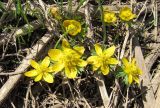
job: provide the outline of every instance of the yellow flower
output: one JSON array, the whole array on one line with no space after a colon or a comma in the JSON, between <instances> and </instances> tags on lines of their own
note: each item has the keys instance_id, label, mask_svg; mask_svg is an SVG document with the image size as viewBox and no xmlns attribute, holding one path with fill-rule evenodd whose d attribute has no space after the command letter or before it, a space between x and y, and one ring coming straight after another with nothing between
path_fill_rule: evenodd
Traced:
<instances>
[{"instance_id":1,"label":"yellow flower","mask_svg":"<svg viewBox=\"0 0 160 108\"><path fill-rule=\"evenodd\" d=\"M119 16L121 19L121 20L125 21L129 21L136 17L136 15L132 13L131 9L128 7L123 7L120 11Z\"/></svg>"},{"instance_id":2,"label":"yellow flower","mask_svg":"<svg viewBox=\"0 0 160 108\"><path fill-rule=\"evenodd\" d=\"M134 57L131 62L127 62L129 61L125 58L123 58L122 61L124 66L123 69L124 71L127 75L128 79L128 83L130 84L134 81L139 84L139 75L143 74L142 73L141 69L140 68L136 66L136 62Z\"/></svg>"},{"instance_id":3,"label":"yellow flower","mask_svg":"<svg viewBox=\"0 0 160 108\"><path fill-rule=\"evenodd\" d=\"M30 77L34 77L34 81L37 82L41 80L43 77L43 80L49 83L53 83L54 81L52 74L51 74L53 71L51 67L49 67L50 63L50 61L49 57L45 57L41 63L39 65L36 61L32 60L30 62L31 65L34 69L24 73L25 76Z\"/></svg>"},{"instance_id":4,"label":"yellow flower","mask_svg":"<svg viewBox=\"0 0 160 108\"><path fill-rule=\"evenodd\" d=\"M54 18L58 20L62 19L61 14L60 16L59 9L56 7L52 7L51 6L50 11Z\"/></svg>"},{"instance_id":5,"label":"yellow flower","mask_svg":"<svg viewBox=\"0 0 160 108\"><path fill-rule=\"evenodd\" d=\"M75 20L65 20L63 23L63 25L68 33L72 36L76 36L77 34L81 32L81 26L80 22L79 22Z\"/></svg>"},{"instance_id":6,"label":"yellow flower","mask_svg":"<svg viewBox=\"0 0 160 108\"><path fill-rule=\"evenodd\" d=\"M70 47L69 42L64 39L63 38L62 45L62 50L56 49L50 49L48 53L48 54L55 63L52 68L55 72L58 72L63 70L64 69L65 69L65 73L66 77L71 78L71 79L76 77L77 73L77 67L85 67L87 64L87 62L81 59L80 59L85 50L84 47L80 46L74 46L73 49Z\"/></svg>"},{"instance_id":7,"label":"yellow flower","mask_svg":"<svg viewBox=\"0 0 160 108\"><path fill-rule=\"evenodd\" d=\"M93 45L95 46L96 55L92 56L91 56L87 59L88 63L93 65L93 71L95 71L99 69L100 67L100 69L103 74L103 75L107 75L109 72L109 65L114 65L119 63L119 62L116 58L112 58L112 57L114 54L115 50L115 46L109 47L111 48L105 49L103 52L99 44L98 44Z\"/></svg>"},{"instance_id":8,"label":"yellow flower","mask_svg":"<svg viewBox=\"0 0 160 108\"><path fill-rule=\"evenodd\" d=\"M117 18L114 12L110 11L107 9L105 9L104 12L104 22L111 23L115 23L117 20Z\"/></svg>"}]
</instances>

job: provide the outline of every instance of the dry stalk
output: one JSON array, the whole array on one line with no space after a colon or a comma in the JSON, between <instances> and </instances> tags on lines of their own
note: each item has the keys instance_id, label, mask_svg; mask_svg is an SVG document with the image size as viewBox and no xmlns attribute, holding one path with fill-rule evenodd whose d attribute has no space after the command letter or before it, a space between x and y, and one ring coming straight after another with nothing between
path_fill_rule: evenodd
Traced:
<instances>
[{"instance_id":1,"label":"dry stalk","mask_svg":"<svg viewBox=\"0 0 160 108\"><path fill-rule=\"evenodd\" d=\"M155 41L157 39L158 31L158 13L157 0L152 0L153 7L153 11L154 21L154 28L153 32L155 37Z\"/></svg>"},{"instance_id":2,"label":"dry stalk","mask_svg":"<svg viewBox=\"0 0 160 108\"><path fill-rule=\"evenodd\" d=\"M71 93L72 98L74 101L77 108L79 108L79 106L73 92L73 89L69 80L68 80L67 84Z\"/></svg>"},{"instance_id":3,"label":"dry stalk","mask_svg":"<svg viewBox=\"0 0 160 108\"><path fill-rule=\"evenodd\" d=\"M156 100L154 108L158 108L160 105L160 87L156 87L158 88L156 95ZM158 68L156 74L159 74L154 76L158 76L158 80L156 77L157 80L155 81L158 82L160 77L160 65L158 65ZM158 85L159 85L159 84L158 83Z\"/></svg>"},{"instance_id":4,"label":"dry stalk","mask_svg":"<svg viewBox=\"0 0 160 108\"><path fill-rule=\"evenodd\" d=\"M104 79L102 75L98 75L96 74L97 79L98 77L97 82L101 96L103 103L105 108L108 108L110 99L109 98L106 88L104 81Z\"/></svg>"},{"instance_id":5,"label":"dry stalk","mask_svg":"<svg viewBox=\"0 0 160 108\"><path fill-rule=\"evenodd\" d=\"M87 30L87 34L86 34L88 38L92 38L93 37L93 33L91 21L91 16L89 10L89 6L91 5L87 4L85 7L85 13L84 11L85 15L85 18L87 26L88 24Z\"/></svg>"},{"instance_id":6,"label":"dry stalk","mask_svg":"<svg viewBox=\"0 0 160 108\"><path fill-rule=\"evenodd\" d=\"M153 65L156 61L157 59L160 55L160 48L159 50L160 46L156 46L156 48L151 51L145 59L145 63L147 66L147 72L149 73Z\"/></svg>"},{"instance_id":7,"label":"dry stalk","mask_svg":"<svg viewBox=\"0 0 160 108\"><path fill-rule=\"evenodd\" d=\"M153 49L149 55L145 58L145 62L147 66L147 73L149 73L150 72L153 65L156 61L158 58L159 56L160 58L160 48L159 50L160 46L160 45L157 45L155 49ZM154 83L158 82L159 79L158 80L157 77L160 78L158 76L159 73L155 73L157 74L153 77L153 79L150 78L152 85L154 93L157 91L157 87L158 85ZM152 74L150 77L153 76Z\"/></svg>"},{"instance_id":8,"label":"dry stalk","mask_svg":"<svg viewBox=\"0 0 160 108\"><path fill-rule=\"evenodd\" d=\"M160 80L159 82L160 76L160 64L156 67L158 67L156 70L155 74L151 81L154 92L154 93L157 98L157 93L158 89L160 89L159 85L160 87Z\"/></svg>"},{"instance_id":9,"label":"dry stalk","mask_svg":"<svg viewBox=\"0 0 160 108\"><path fill-rule=\"evenodd\" d=\"M126 34L122 47L120 55L120 59L122 59L124 55L125 50L129 36L129 29L127 25L126 27L126 31L127 29Z\"/></svg>"},{"instance_id":10,"label":"dry stalk","mask_svg":"<svg viewBox=\"0 0 160 108\"><path fill-rule=\"evenodd\" d=\"M32 104L32 108L37 108L35 107L36 105L36 100L32 93L31 89L29 89L29 93L32 100L31 103L32 101L31 106ZM38 108L38 105L37 106Z\"/></svg>"},{"instance_id":11,"label":"dry stalk","mask_svg":"<svg viewBox=\"0 0 160 108\"><path fill-rule=\"evenodd\" d=\"M8 73L4 72L0 72L0 76L5 75L12 75L10 76L20 74L25 73L23 72L10 72Z\"/></svg>"},{"instance_id":12,"label":"dry stalk","mask_svg":"<svg viewBox=\"0 0 160 108\"><path fill-rule=\"evenodd\" d=\"M157 91L157 97L155 103L154 108L159 108L160 104L160 87Z\"/></svg>"},{"instance_id":13,"label":"dry stalk","mask_svg":"<svg viewBox=\"0 0 160 108\"><path fill-rule=\"evenodd\" d=\"M27 88L27 91L25 99L25 105L24 103L25 108L28 108L28 102L29 96L29 92L31 88L32 83L31 80Z\"/></svg>"},{"instance_id":14,"label":"dry stalk","mask_svg":"<svg viewBox=\"0 0 160 108\"><path fill-rule=\"evenodd\" d=\"M91 108L91 107L81 92L78 86L81 81L85 79L78 79L77 83L75 83L75 85L74 89L77 93L79 97L80 98L84 101L87 108Z\"/></svg>"},{"instance_id":15,"label":"dry stalk","mask_svg":"<svg viewBox=\"0 0 160 108\"><path fill-rule=\"evenodd\" d=\"M145 11L147 8L147 4L149 0L146 0L143 5L143 6L138 14L136 19L134 20L138 21L137 20L144 10Z\"/></svg>"},{"instance_id":16,"label":"dry stalk","mask_svg":"<svg viewBox=\"0 0 160 108\"><path fill-rule=\"evenodd\" d=\"M129 86L127 89L127 94L125 99L125 101L126 99L125 108L128 108L128 98L129 90Z\"/></svg>"},{"instance_id":17,"label":"dry stalk","mask_svg":"<svg viewBox=\"0 0 160 108\"><path fill-rule=\"evenodd\" d=\"M3 51L2 55L0 59L1 61L3 59L8 48L8 45L12 38L14 34L14 31L12 31L10 35L9 33L8 39L4 40L6 41L5 44L6 44L4 48L3 38L2 41L3 47ZM1 46L1 41L0 44Z\"/></svg>"},{"instance_id":18,"label":"dry stalk","mask_svg":"<svg viewBox=\"0 0 160 108\"><path fill-rule=\"evenodd\" d=\"M137 64L143 72L142 79L142 92L147 92L147 94L145 95L146 101L143 101L144 105L145 108L150 108L152 107L154 102L155 102L155 99L152 87L147 86L151 84L148 71L147 70L146 66L142 52L141 48L139 44L138 38L136 36L133 40L133 42L135 46L134 50L135 52L135 57ZM146 91L146 86L148 90L149 91Z\"/></svg>"},{"instance_id":19,"label":"dry stalk","mask_svg":"<svg viewBox=\"0 0 160 108\"><path fill-rule=\"evenodd\" d=\"M6 13L5 11L0 18L0 26L1 26L5 19L8 14L8 12L10 9L13 2L13 0L8 0L8 2L5 8Z\"/></svg>"}]
</instances>

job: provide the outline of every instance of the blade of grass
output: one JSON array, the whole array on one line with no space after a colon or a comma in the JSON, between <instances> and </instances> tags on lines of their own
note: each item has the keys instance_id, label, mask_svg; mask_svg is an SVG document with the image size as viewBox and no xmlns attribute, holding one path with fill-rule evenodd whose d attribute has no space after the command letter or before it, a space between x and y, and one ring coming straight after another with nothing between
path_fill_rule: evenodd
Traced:
<instances>
[{"instance_id":1,"label":"blade of grass","mask_svg":"<svg viewBox=\"0 0 160 108\"><path fill-rule=\"evenodd\" d=\"M86 0L80 0L78 7L75 9L74 13L78 13L77 12Z\"/></svg>"},{"instance_id":2,"label":"blade of grass","mask_svg":"<svg viewBox=\"0 0 160 108\"><path fill-rule=\"evenodd\" d=\"M106 29L104 19L103 9L102 5L101 0L96 0L98 1L98 5L100 9L101 18L103 31L103 48L105 43L107 38L106 33Z\"/></svg>"},{"instance_id":3,"label":"blade of grass","mask_svg":"<svg viewBox=\"0 0 160 108\"><path fill-rule=\"evenodd\" d=\"M68 0L68 12L72 12L72 0Z\"/></svg>"},{"instance_id":4,"label":"blade of grass","mask_svg":"<svg viewBox=\"0 0 160 108\"><path fill-rule=\"evenodd\" d=\"M15 0L17 1L16 6L16 15L18 15L22 17L23 17L23 18L28 25L29 25L28 29L29 33L28 31L28 35L30 38L31 34L31 30L32 31L27 17L26 14L22 8L21 0ZM28 37L28 41L29 39Z\"/></svg>"},{"instance_id":5,"label":"blade of grass","mask_svg":"<svg viewBox=\"0 0 160 108\"><path fill-rule=\"evenodd\" d=\"M5 11L5 6L4 5L0 0L0 9L3 11L1 12Z\"/></svg>"},{"instance_id":6,"label":"blade of grass","mask_svg":"<svg viewBox=\"0 0 160 108\"><path fill-rule=\"evenodd\" d=\"M21 15L22 8L21 3L21 1L20 0L16 0L16 15Z\"/></svg>"}]
</instances>

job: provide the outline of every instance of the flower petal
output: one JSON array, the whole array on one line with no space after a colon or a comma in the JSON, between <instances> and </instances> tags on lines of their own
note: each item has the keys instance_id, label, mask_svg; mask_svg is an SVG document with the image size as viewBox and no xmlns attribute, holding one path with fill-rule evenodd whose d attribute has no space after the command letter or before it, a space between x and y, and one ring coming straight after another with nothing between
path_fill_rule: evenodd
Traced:
<instances>
[{"instance_id":1,"label":"flower petal","mask_svg":"<svg viewBox=\"0 0 160 108\"><path fill-rule=\"evenodd\" d=\"M81 59L79 59L77 65L77 66L81 67L85 67L87 64L87 62Z\"/></svg>"},{"instance_id":2,"label":"flower petal","mask_svg":"<svg viewBox=\"0 0 160 108\"><path fill-rule=\"evenodd\" d=\"M130 17L130 19L136 18L136 14L132 14Z\"/></svg>"},{"instance_id":3,"label":"flower petal","mask_svg":"<svg viewBox=\"0 0 160 108\"><path fill-rule=\"evenodd\" d=\"M116 47L115 46L111 46L111 47L105 50L104 50L103 54L107 57L111 57L113 54L114 56L114 54Z\"/></svg>"},{"instance_id":4,"label":"flower petal","mask_svg":"<svg viewBox=\"0 0 160 108\"><path fill-rule=\"evenodd\" d=\"M96 71L101 65L100 60L99 62L99 57L97 56L90 56L87 60L88 64L92 64L93 66L93 71Z\"/></svg>"},{"instance_id":5,"label":"flower petal","mask_svg":"<svg viewBox=\"0 0 160 108\"><path fill-rule=\"evenodd\" d=\"M48 73L44 73L43 78L46 82L51 83L55 82L54 81L54 80L52 75Z\"/></svg>"},{"instance_id":6,"label":"flower petal","mask_svg":"<svg viewBox=\"0 0 160 108\"><path fill-rule=\"evenodd\" d=\"M51 73L56 72L54 71L52 66L51 66L47 68L46 72L47 72Z\"/></svg>"},{"instance_id":7,"label":"flower petal","mask_svg":"<svg viewBox=\"0 0 160 108\"><path fill-rule=\"evenodd\" d=\"M104 22L110 23L114 23L117 19L115 13L111 11L107 10L109 11L105 11L104 14Z\"/></svg>"},{"instance_id":8,"label":"flower petal","mask_svg":"<svg viewBox=\"0 0 160 108\"><path fill-rule=\"evenodd\" d=\"M67 31L68 29L68 34L72 35L70 36L75 36L79 33L77 27L72 24L68 26Z\"/></svg>"},{"instance_id":9,"label":"flower petal","mask_svg":"<svg viewBox=\"0 0 160 108\"><path fill-rule=\"evenodd\" d=\"M34 81L37 82L41 80L42 79L43 73L39 74L39 75L35 77Z\"/></svg>"},{"instance_id":10,"label":"flower petal","mask_svg":"<svg viewBox=\"0 0 160 108\"><path fill-rule=\"evenodd\" d=\"M98 56L90 56L89 58L88 56L87 62L90 64L96 64L98 62L99 58Z\"/></svg>"},{"instance_id":11,"label":"flower petal","mask_svg":"<svg viewBox=\"0 0 160 108\"><path fill-rule=\"evenodd\" d=\"M74 46L73 49L81 56L82 56L85 50L86 49L82 46Z\"/></svg>"},{"instance_id":12,"label":"flower petal","mask_svg":"<svg viewBox=\"0 0 160 108\"><path fill-rule=\"evenodd\" d=\"M58 72L61 71L64 67L64 63L60 62L55 63L52 67L52 69L54 72Z\"/></svg>"},{"instance_id":13,"label":"flower petal","mask_svg":"<svg viewBox=\"0 0 160 108\"><path fill-rule=\"evenodd\" d=\"M122 58L122 62L126 68L127 67L129 66L129 63L127 59L126 58Z\"/></svg>"},{"instance_id":14,"label":"flower petal","mask_svg":"<svg viewBox=\"0 0 160 108\"><path fill-rule=\"evenodd\" d=\"M95 50L97 54L97 55L101 56L102 54L102 50L99 44L95 44L95 46L94 44Z\"/></svg>"},{"instance_id":15,"label":"flower petal","mask_svg":"<svg viewBox=\"0 0 160 108\"><path fill-rule=\"evenodd\" d=\"M40 65L34 60L30 60L30 65L34 68L38 70L40 70Z\"/></svg>"},{"instance_id":16,"label":"flower petal","mask_svg":"<svg viewBox=\"0 0 160 108\"><path fill-rule=\"evenodd\" d=\"M133 80L137 83L139 84L140 82L138 77L133 77Z\"/></svg>"},{"instance_id":17,"label":"flower petal","mask_svg":"<svg viewBox=\"0 0 160 108\"><path fill-rule=\"evenodd\" d=\"M76 29L77 32L81 32L81 23L75 20L71 20L71 23L77 27L77 31Z\"/></svg>"},{"instance_id":18,"label":"flower petal","mask_svg":"<svg viewBox=\"0 0 160 108\"><path fill-rule=\"evenodd\" d=\"M123 7L120 11L119 16L121 20L127 21L131 20L136 17L136 15L132 13L131 9L128 7Z\"/></svg>"},{"instance_id":19,"label":"flower petal","mask_svg":"<svg viewBox=\"0 0 160 108\"><path fill-rule=\"evenodd\" d=\"M71 79L75 78L77 74L77 68L74 66L70 67L66 66L65 69L65 73L66 77L70 78Z\"/></svg>"},{"instance_id":20,"label":"flower petal","mask_svg":"<svg viewBox=\"0 0 160 108\"><path fill-rule=\"evenodd\" d=\"M62 51L58 49L50 49L48 52L49 58L50 56L52 60L55 61L59 61L59 60L63 55Z\"/></svg>"},{"instance_id":21,"label":"flower petal","mask_svg":"<svg viewBox=\"0 0 160 108\"><path fill-rule=\"evenodd\" d=\"M43 69L47 68L50 64L50 60L48 56L46 57L45 57L41 63L40 67L41 65L41 69Z\"/></svg>"},{"instance_id":22,"label":"flower petal","mask_svg":"<svg viewBox=\"0 0 160 108\"><path fill-rule=\"evenodd\" d=\"M58 20L62 19L62 18L59 12L59 8L55 7L51 7L50 10L51 13L54 18Z\"/></svg>"},{"instance_id":23,"label":"flower petal","mask_svg":"<svg viewBox=\"0 0 160 108\"><path fill-rule=\"evenodd\" d=\"M62 42L62 49L64 50L69 48L70 50L70 45L68 41L65 39L63 39Z\"/></svg>"},{"instance_id":24,"label":"flower petal","mask_svg":"<svg viewBox=\"0 0 160 108\"><path fill-rule=\"evenodd\" d=\"M24 75L28 77L33 77L38 75L40 73L36 70L30 70L32 71L25 72Z\"/></svg>"},{"instance_id":25,"label":"flower petal","mask_svg":"<svg viewBox=\"0 0 160 108\"><path fill-rule=\"evenodd\" d=\"M93 71L95 71L99 69L100 65L100 64L96 65L93 65L92 67Z\"/></svg>"},{"instance_id":26,"label":"flower petal","mask_svg":"<svg viewBox=\"0 0 160 108\"><path fill-rule=\"evenodd\" d=\"M69 49L66 51L65 49L65 54L73 57L76 59L80 59L82 55L81 54L81 53L75 50Z\"/></svg>"},{"instance_id":27,"label":"flower petal","mask_svg":"<svg viewBox=\"0 0 160 108\"><path fill-rule=\"evenodd\" d=\"M115 58L109 58L108 60L108 64L118 64L120 62Z\"/></svg>"},{"instance_id":28,"label":"flower petal","mask_svg":"<svg viewBox=\"0 0 160 108\"><path fill-rule=\"evenodd\" d=\"M109 66L103 65L102 64L101 68L100 68L103 74L103 75L107 75L109 72Z\"/></svg>"},{"instance_id":29,"label":"flower petal","mask_svg":"<svg viewBox=\"0 0 160 108\"><path fill-rule=\"evenodd\" d=\"M133 81L132 75L130 73L128 76L128 81L130 85Z\"/></svg>"},{"instance_id":30,"label":"flower petal","mask_svg":"<svg viewBox=\"0 0 160 108\"><path fill-rule=\"evenodd\" d=\"M67 25L69 25L71 24L71 20L64 20L63 25L65 28L69 26Z\"/></svg>"},{"instance_id":31,"label":"flower petal","mask_svg":"<svg viewBox=\"0 0 160 108\"><path fill-rule=\"evenodd\" d=\"M137 73L138 75L142 75L143 72L142 71L140 68L137 68Z\"/></svg>"},{"instance_id":32,"label":"flower petal","mask_svg":"<svg viewBox=\"0 0 160 108\"><path fill-rule=\"evenodd\" d=\"M80 22L79 22L75 20L65 20L63 23L63 25L68 33L72 36L74 36L78 34L80 31L81 33L81 26Z\"/></svg>"},{"instance_id":33,"label":"flower petal","mask_svg":"<svg viewBox=\"0 0 160 108\"><path fill-rule=\"evenodd\" d=\"M135 58L132 58L131 63L132 65L136 65L136 61Z\"/></svg>"}]
</instances>

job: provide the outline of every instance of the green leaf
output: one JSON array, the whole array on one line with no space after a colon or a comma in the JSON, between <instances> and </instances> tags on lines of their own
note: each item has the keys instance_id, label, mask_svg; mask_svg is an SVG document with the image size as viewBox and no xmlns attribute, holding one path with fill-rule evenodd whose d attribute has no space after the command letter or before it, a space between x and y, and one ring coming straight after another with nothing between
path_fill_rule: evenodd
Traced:
<instances>
[{"instance_id":1,"label":"green leaf","mask_svg":"<svg viewBox=\"0 0 160 108\"><path fill-rule=\"evenodd\" d=\"M123 72L119 72L116 76L117 78L121 77L124 77L126 74Z\"/></svg>"},{"instance_id":2,"label":"green leaf","mask_svg":"<svg viewBox=\"0 0 160 108\"><path fill-rule=\"evenodd\" d=\"M124 80L123 80L126 85L129 85L128 78L127 74L124 78Z\"/></svg>"},{"instance_id":3,"label":"green leaf","mask_svg":"<svg viewBox=\"0 0 160 108\"><path fill-rule=\"evenodd\" d=\"M21 15L22 9L21 0L16 0L16 13L17 15Z\"/></svg>"},{"instance_id":4,"label":"green leaf","mask_svg":"<svg viewBox=\"0 0 160 108\"><path fill-rule=\"evenodd\" d=\"M126 74L121 66L120 65L117 69L116 73L116 77L119 78L120 77L124 77Z\"/></svg>"},{"instance_id":5,"label":"green leaf","mask_svg":"<svg viewBox=\"0 0 160 108\"><path fill-rule=\"evenodd\" d=\"M77 72L81 73L84 72L84 68L78 68L79 71Z\"/></svg>"},{"instance_id":6,"label":"green leaf","mask_svg":"<svg viewBox=\"0 0 160 108\"><path fill-rule=\"evenodd\" d=\"M5 11L5 7L3 3L0 1L0 9L3 11Z\"/></svg>"}]
</instances>

